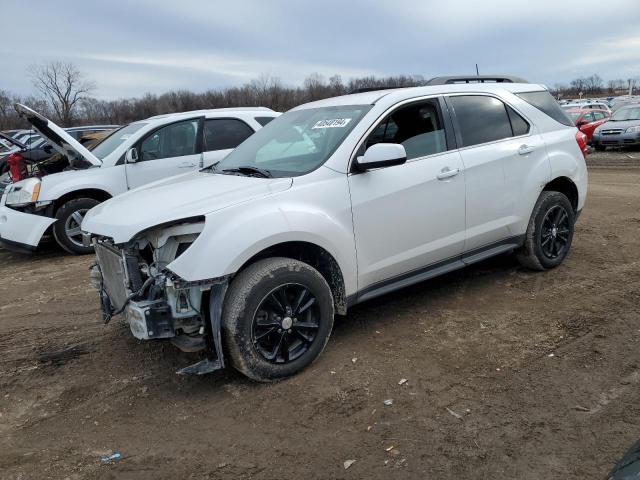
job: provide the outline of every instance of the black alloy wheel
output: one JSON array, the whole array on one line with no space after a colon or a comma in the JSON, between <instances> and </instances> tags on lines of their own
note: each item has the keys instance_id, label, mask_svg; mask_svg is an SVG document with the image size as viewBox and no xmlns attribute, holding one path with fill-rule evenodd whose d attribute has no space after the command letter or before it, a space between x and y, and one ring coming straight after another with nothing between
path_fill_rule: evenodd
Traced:
<instances>
[{"instance_id":1,"label":"black alloy wheel","mask_svg":"<svg viewBox=\"0 0 640 480\"><path fill-rule=\"evenodd\" d=\"M252 331L253 344L260 355L266 360L272 363L287 363L295 360L308 351L311 346L316 339L321 319L318 303L314 295L305 286L298 284L284 284L271 291L261 302L253 318Z\"/></svg>"}]
</instances>

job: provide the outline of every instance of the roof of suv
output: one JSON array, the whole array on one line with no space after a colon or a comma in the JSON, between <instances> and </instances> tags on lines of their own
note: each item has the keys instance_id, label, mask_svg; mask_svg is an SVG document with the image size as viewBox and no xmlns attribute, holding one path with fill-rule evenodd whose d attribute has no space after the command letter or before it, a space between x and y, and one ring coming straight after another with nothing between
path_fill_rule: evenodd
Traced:
<instances>
[{"instance_id":1,"label":"roof of suv","mask_svg":"<svg viewBox=\"0 0 640 480\"><path fill-rule=\"evenodd\" d=\"M141 121L150 120L165 119L170 117L174 117L178 118L186 116L201 115L211 115L221 113L240 113L261 115L268 114L272 114L277 115L278 113L267 107L234 107L230 108L206 109L183 112L163 114L150 117Z\"/></svg>"},{"instance_id":2,"label":"roof of suv","mask_svg":"<svg viewBox=\"0 0 640 480\"><path fill-rule=\"evenodd\" d=\"M363 105L374 104L386 97L399 101L415 97L442 94L472 92L489 92L487 93L508 91L513 93L539 91L548 90L544 86L536 84L524 83L471 83L469 84L451 84L378 90L341 96L320 100L302 105L294 109L301 109L345 105Z\"/></svg>"}]
</instances>

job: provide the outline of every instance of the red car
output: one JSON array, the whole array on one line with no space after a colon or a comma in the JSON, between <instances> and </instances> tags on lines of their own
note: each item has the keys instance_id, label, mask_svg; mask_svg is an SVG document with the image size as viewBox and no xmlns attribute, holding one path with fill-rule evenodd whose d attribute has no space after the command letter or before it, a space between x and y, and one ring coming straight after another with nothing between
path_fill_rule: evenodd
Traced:
<instances>
[{"instance_id":1,"label":"red car","mask_svg":"<svg viewBox=\"0 0 640 480\"><path fill-rule=\"evenodd\" d=\"M603 123L610 117L610 113L608 111L595 109L570 109L565 111L573 121L578 129L584 133L587 137L587 143L591 144L594 130Z\"/></svg>"}]
</instances>

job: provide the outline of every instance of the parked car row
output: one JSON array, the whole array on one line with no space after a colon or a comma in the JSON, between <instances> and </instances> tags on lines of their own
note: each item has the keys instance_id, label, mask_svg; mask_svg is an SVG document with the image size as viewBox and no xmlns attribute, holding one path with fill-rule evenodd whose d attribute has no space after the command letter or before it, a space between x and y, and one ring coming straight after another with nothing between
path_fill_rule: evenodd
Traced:
<instances>
[{"instance_id":1,"label":"parked car row","mask_svg":"<svg viewBox=\"0 0 640 480\"><path fill-rule=\"evenodd\" d=\"M187 352L203 351L203 359L180 372L202 374L230 365L256 381L273 381L298 373L318 357L329 339L335 314L344 314L355 304L504 252L515 251L521 264L536 271L557 267L570 252L575 222L585 203L587 135L578 130L545 88L513 78L469 79L439 77L424 87L371 91L318 101L297 107L282 115L267 109L222 109L158 116L122 127L91 148L85 148L67 132L25 106L16 109L70 163L66 171L46 174L40 171L8 186L0 202L0 242L11 248L34 249L49 228L63 249L76 253L95 251L97 262L90 274L98 291L104 322L122 313L135 337L141 340L167 340Z\"/></svg>"}]
</instances>

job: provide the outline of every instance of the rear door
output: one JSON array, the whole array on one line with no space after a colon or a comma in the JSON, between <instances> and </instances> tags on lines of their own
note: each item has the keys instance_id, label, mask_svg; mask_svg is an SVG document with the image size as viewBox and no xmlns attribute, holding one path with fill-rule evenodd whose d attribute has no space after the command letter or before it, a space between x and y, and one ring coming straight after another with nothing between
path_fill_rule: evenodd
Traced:
<instances>
[{"instance_id":1,"label":"rear door","mask_svg":"<svg viewBox=\"0 0 640 480\"><path fill-rule=\"evenodd\" d=\"M523 220L520 205L526 194L525 189L539 188L531 172L549 174L549 167L544 142L531 123L520 113L497 97L483 94L449 96L447 100L453 108L456 133L466 177L466 237L464 249L467 255L494 247L498 244L517 240Z\"/></svg>"},{"instance_id":2,"label":"rear door","mask_svg":"<svg viewBox=\"0 0 640 480\"><path fill-rule=\"evenodd\" d=\"M202 128L205 117L197 117L161 126L144 136L136 145L138 153L138 160L134 163L127 163L126 168L127 184L130 189L161 179L196 170L200 166L202 151Z\"/></svg>"},{"instance_id":3,"label":"rear door","mask_svg":"<svg viewBox=\"0 0 640 480\"><path fill-rule=\"evenodd\" d=\"M242 120L235 118L209 118L204 120L203 143L203 167L207 167L221 160L240 144L254 133L254 129Z\"/></svg>"}]
</instances>

